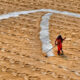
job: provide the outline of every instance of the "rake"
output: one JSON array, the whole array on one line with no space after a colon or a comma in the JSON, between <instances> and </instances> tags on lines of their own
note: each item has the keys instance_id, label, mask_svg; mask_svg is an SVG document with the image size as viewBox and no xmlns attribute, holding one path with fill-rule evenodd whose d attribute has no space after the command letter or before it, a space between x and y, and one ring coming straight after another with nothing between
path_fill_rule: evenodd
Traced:
<instances>
[{"instance_id":1,"label":"rake","mask_svg":"<svg viewBox=\"0 0 80 80\"><path fill-rule=\"evenodd\" d=\"M53 49L55 46L56 48L56 45L50 49L45 53L47 53Z\"/></svg>"}]
</instances>

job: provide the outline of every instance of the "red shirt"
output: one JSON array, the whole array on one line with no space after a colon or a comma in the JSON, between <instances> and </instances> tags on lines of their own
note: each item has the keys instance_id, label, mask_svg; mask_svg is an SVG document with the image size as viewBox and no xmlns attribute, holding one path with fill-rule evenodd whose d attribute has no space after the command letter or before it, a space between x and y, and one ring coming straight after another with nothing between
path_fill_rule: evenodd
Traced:
<instances>
[{"instance_id":1,"label":"red shirt","mask_svg":"<svg viewBox=\"0 0 80 80\"><path fill-rule=\"evenodd\" d=\"M61 39L58 39L56 40L58 45L57 44L58 50L58 51L62 50L62 43Z\"/></svg>"}]
</instances>

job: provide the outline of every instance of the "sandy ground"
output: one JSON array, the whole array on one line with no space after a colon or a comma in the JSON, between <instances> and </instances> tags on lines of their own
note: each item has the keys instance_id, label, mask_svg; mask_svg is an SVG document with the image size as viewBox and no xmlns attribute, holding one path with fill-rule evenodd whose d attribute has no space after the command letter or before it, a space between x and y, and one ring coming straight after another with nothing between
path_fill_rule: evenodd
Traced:
<instances>
[{"instance_id":1,"label":"sandy ground","mask_svg":"<svg viewBox=\"0 0 80 80\"><path fill-rule=\"evenodd\" d=\"M79 64L80 66L80 60L79 62L80 58L80 53L79 55L80 51L80 34L79 36L80 32L80 27L79 26L80 22L79 24L80 19L78 18L76 18L68 16L58 14L54 14L51 16L50 23L50 38L52 42L53 46L54 46L55 41L56 37L60 34L64 37L66 37L66 39L63 43L63 47L64 53L67 57L67 62L63 62L66 60L62 59L61 61L57 61L59 60L57 59L54 60L58 62L55 62L59 65L62 65L67 68L65 69L69 71L69 72L74 71L73 73L78 72L80 69ZM56 56L57 54L57 47L53 47L55 48L53 49ZM71 76L72 73L68 74ZM73 76L72 76L73 78L75 77ZM75 80L74 78L73 80ZM53 61L53 58L52 59Z\"/></svg>"},{"instance_id":2,"label":"sandy ground","mask_svg":"<svg viewBox=\"0 0 80 80\"><path fill-rule=\"evenodd\" d=\"M0 14L4 14L5 13L17 11L28 10L39 9L43 8L48 9L55 9L63 11L68 11L73 12L80 13L80 0L0 0Z\"/></svg>"},{"instance_id":3,"label":"sandy ground","mask_svg":"<svg viewBox=\"0 0 80 80\"><path fill-rule=\"evenodd\" d=\"M80 57L80 37L79 32L80 34L80 26L79 28L80 22L79 24L80 19L68 16L58 14L54 14L51 16L50 23L50 36L51 42L54 46L54 43L55 39L58 34L62 34L63 38L65 36L68 38L64 41L63 46L64 54L67 55L68 59L57 56L57 49L56 47L53 49L56 56L48 58L44 57L41 46L42 46L39 36L40 29L40 25L41 17L46 13L42 12L37 12L39 13L35 13L26 15L20 15L19 17L15 18L10 18L5 20L1 20L0 23L0 80L54 80L80 80ZM38 9L44 8L47 9L54 9L64 11L68 11L73 12L80 13L80 1L78 0L37 0L0 0L0 14L3 14L16 11L20 11Z\"/></svg>"}]
</instances>

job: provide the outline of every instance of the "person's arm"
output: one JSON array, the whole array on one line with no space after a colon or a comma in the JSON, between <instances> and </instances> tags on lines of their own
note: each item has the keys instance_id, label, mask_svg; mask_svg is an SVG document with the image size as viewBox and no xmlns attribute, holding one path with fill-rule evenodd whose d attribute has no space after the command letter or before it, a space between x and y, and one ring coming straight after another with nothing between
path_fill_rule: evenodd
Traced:
<instances>
[{"instance_id":1,"label":"person's arm","mask_svg":"<svg viewBox=\"0 0 80 80\"><path fill-rule=\"evenodd\" d=\"M57 45L57 38L55 41L55 45Z\"/></svg>"},{"instance_id":2,"label":"person's arm","mask_svg":"<svg viewBox=\"0 0 80 80\"><path fill-rule=\"evenodd\" d=\"M63 41L67 38L65 37L64 37Z\"/></svg>"},{"instance_id":3,"label":"person's arm","mask_svg":"<svg viewBox=\"0 0 80 80\"><path fill-rule=\"evenodd\" d=\"M67 37L64 37L64 41L66 38Z\"/></svg>"}]
</instances>

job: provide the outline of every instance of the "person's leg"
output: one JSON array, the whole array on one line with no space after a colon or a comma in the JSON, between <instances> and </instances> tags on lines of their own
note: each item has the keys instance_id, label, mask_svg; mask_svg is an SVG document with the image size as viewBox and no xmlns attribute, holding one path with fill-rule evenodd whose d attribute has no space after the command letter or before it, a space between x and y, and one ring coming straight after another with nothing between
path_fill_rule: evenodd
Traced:
<instances>
[{"instance_id":1,"label":"person's leg","mask_svg":"<svg viewBox=\"0 0 80 80\"><path fill-rule=\"evenodd\" d=\"M58 45L58 52L57 52L59 56L60 54L60 45Z\"/></svg>"},{"instance_id":2,"label":"person's leg","mask_svg":"<svg viewBox=\"0 0 80 80\"><path fill-rule=\"evenodd\" d=\"M60 55L60 50L58 50L58 55Z\"/></svg>"},{"instance_id":3,"label":"person's leg","mask_svg":"<svg viewBox=\"0 0 80 80\"><path fill-rule=\"evenodd\" d=\"M62 48L61 49L61 55L64 55Z\"/></svg>"}]
</instances>

